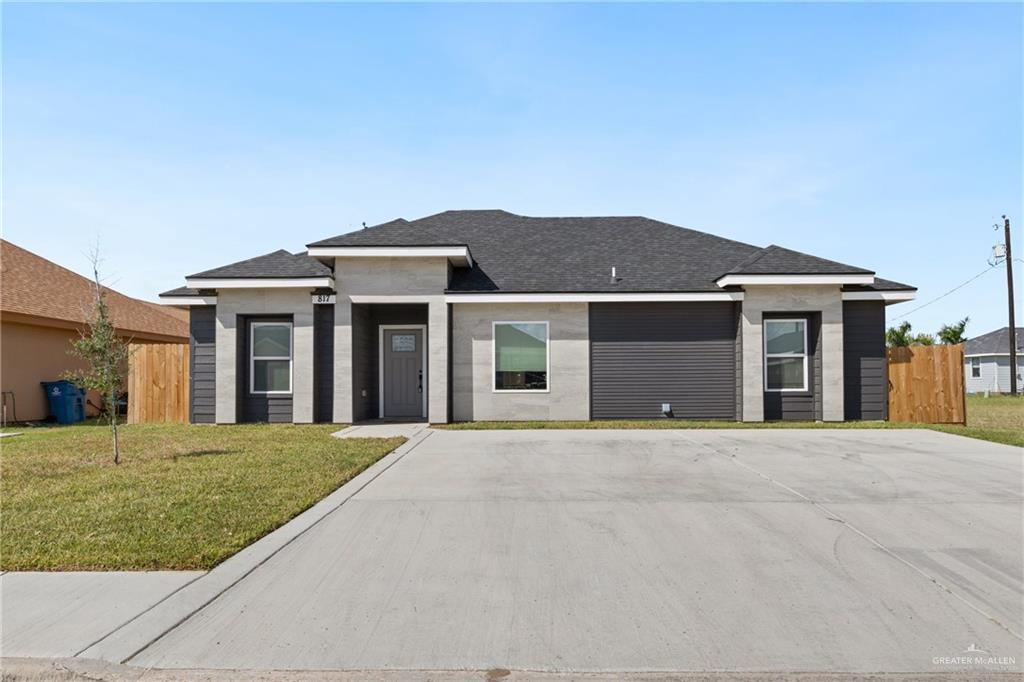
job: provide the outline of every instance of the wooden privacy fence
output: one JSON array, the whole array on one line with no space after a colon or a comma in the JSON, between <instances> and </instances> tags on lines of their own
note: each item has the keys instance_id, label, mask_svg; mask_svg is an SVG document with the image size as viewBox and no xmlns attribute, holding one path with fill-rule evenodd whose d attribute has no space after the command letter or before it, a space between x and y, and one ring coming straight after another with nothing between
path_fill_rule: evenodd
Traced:
<instances>
[{"instance_id":1,"label":"wooden privacy fence","mask_svg":"<svg viewBox=\"0 0 1024 682\"><path fill-rule=\"evenodd\" d=\"M896 422L938 423L966 423L965 387L964 382L964 352L962 344L952 345L918 346L889 348L887 352L889 381L889 420Z\"/></svg>"},{"instance_id":2,"label":"wooden privacy fence","mask_svg":"<svg viewBox=\"0 0 1024 682\"><path fill-rule=\"evenodd\" d=\"M189 422L189 345L177 343L140 343L132 342L130 348L128 382L128 423L163 422Z\"/></svg>"}]
</instances>

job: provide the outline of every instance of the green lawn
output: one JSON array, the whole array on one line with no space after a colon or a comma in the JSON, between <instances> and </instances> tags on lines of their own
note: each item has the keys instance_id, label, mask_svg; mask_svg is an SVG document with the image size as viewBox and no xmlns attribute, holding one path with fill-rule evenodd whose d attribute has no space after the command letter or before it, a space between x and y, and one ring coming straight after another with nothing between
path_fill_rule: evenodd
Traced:
<instances>
[{"instance_id":1,"label":"green lawn","mask_svg":"<svg viewBox=\"0 0 1024 682\"><path fill-rule=\"evenodd\" d=\"M1024 447L1024 397L1012 398L1008 396L967 396L968 422L966 426L954 425L912 424L884 422L856 422L834 423L808 422L781 422L747 423L728 421L655 420L539 421L463 422L440 427L455 430L535 429L721 429L729 428L754 429L829 429L833 428L856 429L891 429L924 428L1017 446Z\"/></svg>"},{"instance_id":2,"label":"green lawn","mask_svg":"<svg viewBox=\"0 0 1024 682\"><path fill-rule=\"evenodd\" d=\"M131 425L121 428L122 464L111 463L109 427L93 424L64 427L9 429L24 434L0 440L0 569L13 570L208 569L300 513L402 443L402 438L338 440L329 436L338 425L271 425L195 426L172 424Z\"/></svg>"}]
</instances>

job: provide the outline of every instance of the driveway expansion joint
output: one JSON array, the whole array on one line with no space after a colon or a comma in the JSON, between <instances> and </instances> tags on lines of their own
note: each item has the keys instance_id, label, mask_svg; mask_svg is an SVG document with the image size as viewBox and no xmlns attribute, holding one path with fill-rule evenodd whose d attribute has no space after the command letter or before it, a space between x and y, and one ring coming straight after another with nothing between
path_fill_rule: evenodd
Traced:
<instances>
[{"instance_id":1,"label":"driveway expansion joint","mask_svg":"<svg viewBox=\"0 0 1024 682\"><path fill-rule=\"evenodd\" d=\"M73 657L77 657L96 645L110 635L127 626L145 613L155 608L178 592L192 584L209 572L203 572L182 585L173 590L151 605L142 611L134 615L105 634L73 654Z\"/></svg>"}]
</instances>

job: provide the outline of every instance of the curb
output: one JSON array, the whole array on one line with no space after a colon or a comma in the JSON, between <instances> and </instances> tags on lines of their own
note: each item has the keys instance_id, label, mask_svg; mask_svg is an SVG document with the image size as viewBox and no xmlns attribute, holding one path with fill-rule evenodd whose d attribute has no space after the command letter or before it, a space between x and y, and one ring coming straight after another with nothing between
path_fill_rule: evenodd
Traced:
<instances>
[{"instance_id":1,"label":"curb","mask_svg":"<svg viewBox=\"0 0 1024 682\"><path fill-rule=\"evenodd\" d=\"M125 663L196 613L244 578L290 543L337 509L431 435L431 431L422 431L308 509L285 524L224 561L204 575L187 584L158 603L112 631L98 641L76 654L76 657L95 659L116 663Z\"/></svg>"},{"instance_id":2,"label":"curb","mask_svg":"<svg viewBox=\"0 0 1024 682\"><path fill-rule=\"evenodd\" d=\"M284 670L196 669L151 669L78 659L42 659L2 658L5 679L14 682L87 682L101 680L108 682L182 682L188 680L202 680L206 682L236 682L240 680L259 680L263 682L429 682L433 680L460 682L774 682L945 682L950 680L966 682L1000 682L1019 679L1019 673L982 670L876 673L793 671L638 671L634 672L530 670L494 668L487 670L412 670L398 669L376 670Z\"/></svg>"}]
</instances>

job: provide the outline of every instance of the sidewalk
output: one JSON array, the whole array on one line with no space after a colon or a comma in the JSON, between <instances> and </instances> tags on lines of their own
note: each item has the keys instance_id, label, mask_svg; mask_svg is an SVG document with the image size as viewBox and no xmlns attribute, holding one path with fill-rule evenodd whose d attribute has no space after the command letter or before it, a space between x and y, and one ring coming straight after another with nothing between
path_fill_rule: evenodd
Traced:
<instances>
[{"instance_id":1,"label":"sidewalk","mask_svg":"<svg viewBox=\"0 0 1024 682\"><path fill-rule=\"evenodd\" d=\"M0 602L2 629L0 633L0 653L4 657L73 657L136 616L203 575L203 571L160 571L156 572L8 572L0 576Z\"/></svg>"}]
</instances>

